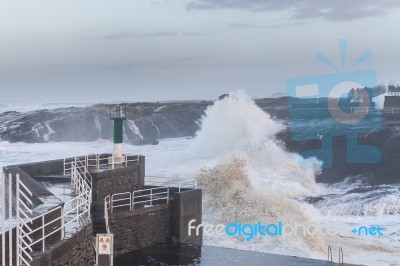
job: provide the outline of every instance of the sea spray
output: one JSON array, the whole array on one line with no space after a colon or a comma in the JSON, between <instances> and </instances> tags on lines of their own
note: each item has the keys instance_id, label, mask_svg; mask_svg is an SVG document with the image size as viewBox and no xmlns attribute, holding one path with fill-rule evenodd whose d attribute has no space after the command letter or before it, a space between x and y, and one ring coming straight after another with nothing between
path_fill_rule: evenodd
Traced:
<instances>
[{"instance_id":1,"label":"sea spray","mask_svg":"<svg viewBox=\"0 0 400 266\"><path fill-rule=\"evenodd\" d=\"M207 151L212 153L223 154L235 150L246 150L253 151L258 149L269 139L279 132L284 129L284 126L273 121L270 116L257 106L252 99L247 96L244 91L239 90L230 94L229 96L220 101L217 101L205 111L205 115L201 118L200 125L201 129L197 132L195 140L194 149L198 151Z\"/></svg>"},{"instance_id":2,"label":"sea spray","mask_svg":"<svg viewBox=\"0 0 400 266\"><path fill-rule=\"evenodd\" d=\"M203 190L204 200L203 208L206 216L215 224L229 224L235 222L253 224L260 222L277 224L281 223L286 224L301 224L306 226L315 224L317 212L314 217L308 217L309 210L305 204L290 198L279 192L272 190L264 190L264 193L257 192L253 187L246 172L246 161L242 158L238 157L234 157L229 161L219 164L213 168L208 170L204 169L200 171L197 177L198 183ZM246 244L245 246L258 245L264 249L276 250L276 245L285 245L293 247L293 242L297 242L301 254L305 250L324 251L326 244L322 235L309 235L300 233L295 235L276 237L272 238L268 237L257 236L252 239L250 243L242 243L245 239L237 235L228 246L224 244L221 239L213 239L214 236L205 236L207 243L212 245L214 241L218 241L218 244L229 247L236 242L236 248ZM228 241L226 236L221 238Z\"/></svg>"},{"instance_id":3,"label":"sea spray","mask_svg":"<svg viewBox=\"0 0 400 266\"><path fill-rule=\"evenodd\" d=\"M324 193L324 187L315 183L315 173L319 171L321 163L314 158L307 159L307 164L315 166L311 168L303 168L299 163L305 160L297 154L287 152L282 143L276 140L275 135L286 127L284 125L271 119L270 115L258 107L251 98L242 91L237 91L222 100L216 102L206 110L200 122L201 129L197 132L191 152L197 156L206 157L210 160L222 160L227 159L234 155L239 155L246 159L250 176L250 182L257 188L271 187L292 197L316 195Z\"/></svg>"},{"instance_id":4,"label":"sea spray","mask_svg":"<svg viewBox=\"0 0 400 266\"><path fill-rule=\"evenodd\" d=\"M270 115L258 107L251 98L242 91L237 91L222 100L216 102L206 110L204 115L199 123L202 128L197 132L191 152L219 163L214 168L210 167L199 172L197 179L204 190L204 206L206 219L211 219L218 223L222 222L229 223L235 221L246 223L255 223L259 221L263 221L310 224L318 221L319 213L314 207L298 201L294 197L317 195L324 192L324 187L315 183L315 173L321 163L311 157L310 162L316 169L304 169L298 165L302 159L299 155L287 152L282 144L274 138L277 133L285 129L284 125L271 119ZM279 244L294 247L294 252L303 250L296 254L301 254L304 250L323 251L326 246L321 236L302 236L297 235L278 239L272 239L256 238L245 245L250 246L257 243L264 247ZM238 247L231 243L224 241L226 247ZM213 241L207 241L210 245Z\"/></svg>"},{"instance_id":5,"label":"sea spray","mask_svg":"<svg viewBox=\"0 0 400 266\"><path fill-rule=\"evenodd\" d=\"M397 262L398 246L395 242L398 235L385 236L379 243L374 239L354 238L350 231L354 224L369 223L371 218L361 218L363 214L350 210L358 205L365 214L373 215L398 213L395 203L398 189L384 197L383 202L378 196L372 199L365 195L365 200L360 201L356 194L343 197L343 200L349 199L344 208L341 193L350 189L347 183L344 189L335 189L315 183L315 177L322 163L312 157L305 160L299 155L287 152L283 144L275 139L275 134L284 129L284 125L272 120L269 115L262 110L243 92L232 92L229 96L209 107L199 123L201 127L193 141L191 154L186 154L185 161L190 165L192 161L202 162L204 170L200 171L197 177L204 196L203 221L216 224L237 222L254 224L258 222L276 223L280 221L287 223L315 224L321 228L333 231L334 235L322 235L310 236L296 235L288 237L277 237L269 238L257 236L249 241L240 236L228 236L204 235L204 242L208 245L212 245L321 259L326 259L327 245L340 246L345 250L346 261L373 265L387 265L387 262ZM304 202L304 198L309 197L329 196L334 189L339 194L313 205ZM398 222L390 216L385 219L380 223L390 231L397 227ZM369 257L365 257L365 250L369 250ZM345 215L338 218L329 215ZM303 168L304 164L311 167L307 169Z\"/></svg>"}]
</instances>

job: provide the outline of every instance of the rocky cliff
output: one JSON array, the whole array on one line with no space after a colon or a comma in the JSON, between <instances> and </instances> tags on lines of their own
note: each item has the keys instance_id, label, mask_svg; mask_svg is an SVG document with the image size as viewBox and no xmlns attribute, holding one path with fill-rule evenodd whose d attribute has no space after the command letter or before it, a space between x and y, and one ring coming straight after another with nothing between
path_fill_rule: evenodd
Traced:
<instances>
[{"instance_id":1,"label":"rocky cliff","mask_svg":"<svg viewBox=\"0 0 400 266\"><path fill-rule=\"evenodd\" d=\"M79 108L75 107L50 110L40 110L23 113L11 111L0 114L0 139L4 141L15 142L25 142L32 143L54 141L93 141L97 139L111 139L113 132L112 122L109 117L109 105L100 104L92 106ZM197 123L209 103L207 102L195 102L187 103L182 102L165 104L157 103L136 103L127 105L127 120L124 124L125 140L158 139L188 136L193 136L198 129Z\"/></svg>"}]
</instances>

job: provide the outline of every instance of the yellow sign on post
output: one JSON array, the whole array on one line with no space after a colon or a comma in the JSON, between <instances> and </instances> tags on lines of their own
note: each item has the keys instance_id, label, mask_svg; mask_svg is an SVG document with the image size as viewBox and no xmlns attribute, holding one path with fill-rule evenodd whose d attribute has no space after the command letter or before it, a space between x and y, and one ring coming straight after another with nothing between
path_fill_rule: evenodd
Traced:
<instances>
[{"instance_id":1,"label":"yellow sign on post","mask_svg":"<svg viewBox=\"0 0 400 266\"><path fill-rule=\"evenodd\" d=\"M101 255L112 255L112 246L113 242L112 235L97 235L98 250L98 254Z\"/></svg>"}]
</instances>

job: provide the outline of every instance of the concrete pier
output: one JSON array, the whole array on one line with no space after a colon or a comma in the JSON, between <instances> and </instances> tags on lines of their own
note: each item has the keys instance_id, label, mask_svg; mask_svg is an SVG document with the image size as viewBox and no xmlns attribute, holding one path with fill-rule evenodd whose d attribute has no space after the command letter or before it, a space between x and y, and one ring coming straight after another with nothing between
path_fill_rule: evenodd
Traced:
<instances>
[{"instance_id":1,"label":"concrete pier","mask_svg":"<svg viewBox=\"0 0 400 266\"><path fill-rule=\"evenodd\" d=\"M189 221L195 220L194 227L202 222L202 191L196 187L186 187L180 184L176 187L145 186L145 158L141 156L125 156L126 164L111 167L88 167L82 172L90 182L91 198L87 218L82 218L72 232L60 231L68 217L63 215L65 204L37 181L56 181L65 182L72 173L66 173L65 166L74 161L74 158L3 167L3 172L12 176L19 174L21 180L31 191L35 217L41 217L30 225L33 231L39 227L39 231L31 235L33 240L40 239L44 233L51 235L42 246L40 241L33 249L31 265L93 265L95 256L93 245L93 237L98 233L112 233L114 237L114 265L217 265L263 265L305 266L334 265L327 262L303 258L205 246L202 246L202 234L189 236L187 228ZM108 160L110 153L93 156L78 157L81 162ZM122 201L112 195L122 195L129 194ZM167 194L153 193L154 189L161 189ZM134 205L136 195L141 198L138 205ZM41 224L48 224L44 229L40 229ZM13 233L14 243L16 243L15 233ZM108 197L110 205L105 204ZM8 234L4 237L8 243ZM8 255L7 245L5 251ZM82 210L78 209L77 215Z\"/></svg>"},{"instance_id":2,"label":"concrete pier","mask_svg":"<svg viewBox=\"0 0 400 266\"><path fill-rule=\"evenodd\" d=\"M18 173L22 183L29 187L32 197L34 212L33 217L41 217L28 226L36 233L31 235L33 241L42 238L44 234L49 235L43 245L41 240L33 248L31 265L93 265L95 254L93 246L93 236L99 233L114 233L114 254L121 254L164 243L182 243L201 244L202 240L202 234L192 237L187 236L186 224L188 220L195 219L200 223L202 207L201 190L190 188L144 186L145 168L145 158L141 156L125 156L125 163L121 165L112 165L89 167L89 161L99 163L104 158L109 158L110 154L103 154L92 156L88 156L9 166L4 167L3 171L14 180ZM79 161L80 167L85 164L80 172L88 186L91 195L89 219L79 218L72 232L67 232L64 223L72 217L64 216L64 203L44 187L37 181L56 181L65 182L71 175L71 171L65 171L74 161ZM126 208L112 209L112 203L113 195L129 193L128 201L134 203L134 192L140 192L140 204L133 206L129 204ZM151 191L162 187L167 193L167 197L160 199L158 194ZM111 200L111 205L105 208L105 200L108 196ZM8 255L8 234L5 237L7 245L3 252ZM13 180L13 198L16 191L15 183ZM79 208L74 215L78 216L83 209ZM17 243L14 229L13 234L13 243ZM15 258L16 245L12 249ZM42 228L43 223L49 225ZM116 200L115 204L121 203Z\"/></svg>"}]
</instances>

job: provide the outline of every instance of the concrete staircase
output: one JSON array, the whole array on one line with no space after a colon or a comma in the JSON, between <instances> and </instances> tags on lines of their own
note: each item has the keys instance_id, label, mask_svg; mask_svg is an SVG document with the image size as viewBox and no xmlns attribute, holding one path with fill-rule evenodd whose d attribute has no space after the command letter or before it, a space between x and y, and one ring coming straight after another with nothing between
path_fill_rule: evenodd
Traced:
<instances>
[{"instance_id":1,"label":"concrete staircase","mask_svg":"<svg viewBox=\"0 0 400 266\"><path fill-rule=\"evenodd\" d=\"M91 207L91 211L93 228L93 236L96 236L96 234L101 233L107 233L106 227L106 223L104 217L104 205L94 205L94 203Z\"/></svg>"}]
</instances>

